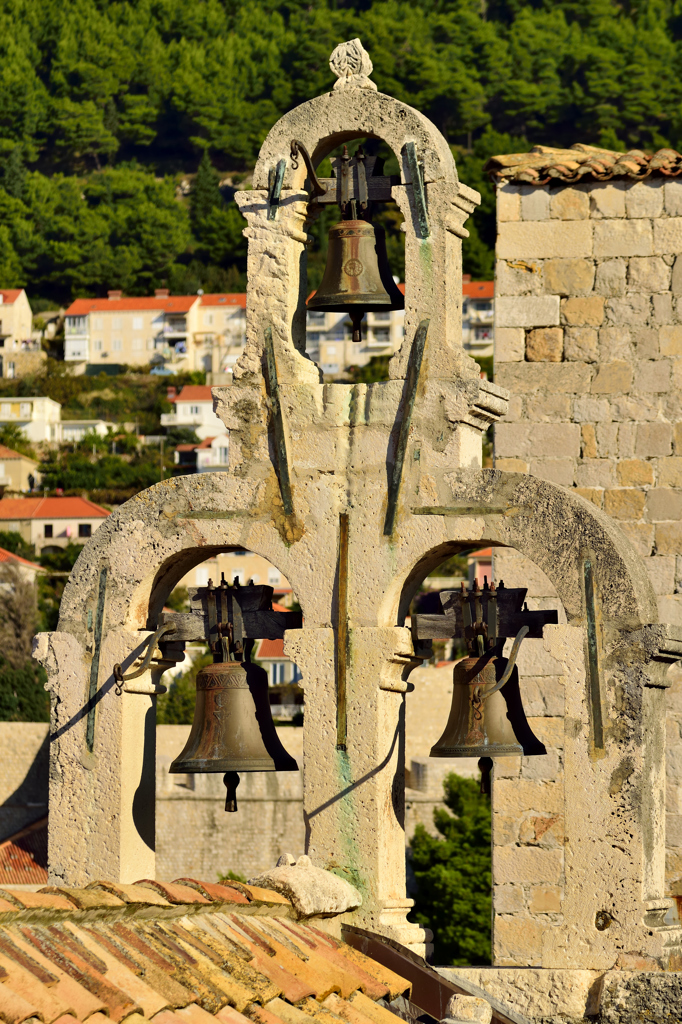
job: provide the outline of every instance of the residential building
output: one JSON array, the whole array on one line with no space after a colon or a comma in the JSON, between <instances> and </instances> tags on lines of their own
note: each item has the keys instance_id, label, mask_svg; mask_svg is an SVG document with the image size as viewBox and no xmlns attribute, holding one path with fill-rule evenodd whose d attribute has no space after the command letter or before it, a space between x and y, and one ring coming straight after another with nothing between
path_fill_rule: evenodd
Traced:
<instances>
[{"instance_id":1,"label":"residential building","mask_svg":"<svg viewBox=\"0 0 682 1024\"><path fill-rule=\"evenodd\" d=\"M256 584L264 584L273 587L275 596L286 600L292 596L292 588L282 573L262 556L248 550L233 550L220 553L194 567L183 577L177 586L188 587L202 587L208 584L209 578L215 584L219 582L223 574L228 583L232 584L237 578L242 586L252 580Z\"/></svg>"},{"instance_id":2,"label":"residential building","mask_svg":"<svg viewBox=\"0 0 682 1024\"><path fill-rule=\"evenodd\" d=\"M42 350L39 340L32 338L32 312L25 291L21 289L0 289L0 376L9 379L37 372L48 356Z\"/></svg>"},{"instance_id":3,"label":"residential building","mask_svg":"<svg viewBox=\"0 0 682 1024\"><path fill-rule=\"evenodd\" d=\"M21 453L0 444L0 498L6 492L19 493L32 491L40 482L40 474L38 470L39 462Z\"/></svg>"},{"instance_id":4,"label":"residential building","mask_svg":"<svg viewBox=\"0 0 682 1024\"><path fill-rule=\"evenodd\" d=\"M494 323L494 281L471 281L470 275L463 275L462 327L464 348L473 356L489 357L493 355Z\"/></svg>"},{"instance_id":5,"label":"residential building","mask_svg":"<svg viewBox=\"0 0 682 1024\"><path fill-rule=\"evenodd\" d=\"M210 383L216 385L231 383L233 367L243 350L246 338L246 293L226 294L205 294L200 297L199 327L195 335L196 360L195 369L204 369L211 374Z\"/></svg>"},{"instance_id":6,"label":"residential building","mask_svg":"<svg viewBox=\"0 0 682 1024\"><path fill-rule=\"evenodd\" d=\"M85 419L83 420L61 420L60 425L60 436L59 440L63 443L77 443L83 440L87 433L93 433L100 437L106 437L109 432L117 428L117 424L107 421L92 419Z\"/></svg>"},{"instance_id":7,"label":"residential building","mask_svg":"<svg viewBox=\"0 0 682 1024\"><path fill-rule=\"evenodd\" d=\"M213 410L213 400L210 385L185 385L177 395L174 388L169 388L168 399L174 406L174 412L161 414L161 425L167 428L183 427L194 430L201 440L223 437L227 443L227 430Z\"/></svg>"},{"instance_id":8,"label":"residential building","mask_svg":"<svg viewBox=\"0 0 682 1024\"><path fill-rule=\"evenodd\" d=\"M21 557L14 553L0 547L0 586L7 584L3 582L3 568L6 566L14 566L19 569L20 576L24 581L33 584L35 583L37 575L45 572L45 569L39 564Z\"/></svg>"},{"instance_id":9,"label":"residential building","mask_svg":"<svg viewBox=\"0 0 682 1024\"><path fill-rule=\"evenodd\" d=\"M175 462L174 475L185 475L195 473L215 472L227 469L229 458L229 435L221 435L213 438L209 437L197 444L181 444L175 447Z\"/></svg>"},{"instance_id":10,"label":"residential building","mask_svg":"<svg viewBox=\"0 0 682 1024\"><path fill-rule=\"evenodd\" d=\"M36 443L47 442L58 442L61 437L61 404L46 397L26 397L24 398L6 398L0 399L0 425L14 425L20 428L28 440Z\"/></svg>"},{"instance_id":11,"label":"residential building","mask_svg":"<svg viewBox=\"0 0 682 1024\"><path fill-rule=\"evenodd\" d=\"M0 530L19 532L26 542L34 545L37 554L66 547L70 543L84 543L111 513L83 497L23 497L23 498L0 498Z\"/></svg>"}]
</instances>

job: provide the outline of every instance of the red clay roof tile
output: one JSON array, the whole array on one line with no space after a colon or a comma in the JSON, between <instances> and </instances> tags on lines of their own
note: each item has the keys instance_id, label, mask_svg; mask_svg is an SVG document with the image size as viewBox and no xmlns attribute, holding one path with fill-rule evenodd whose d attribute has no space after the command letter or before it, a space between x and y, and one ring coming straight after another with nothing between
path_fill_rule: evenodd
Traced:
<instances>
[{"instance_id":1,"label":"red clay roof tile","mask_svg":"<svg viewBox=\"0 0 682 1024\"><path fill-rule=\"evenodd\" d=\"M485 166L491 178L502 183L511 181L539 185L543 185L553 181L565 182L580 181L602 181L621 178L640 180L650 177L678 177L682 171L682 153L669 149L661 149L654 153L635 150L624 153L578 143L567 150L544 146L536 146L526 153L506 154L491 157Z\"/></svg>"},{"instance_id":2,"label":"red clay roof tile","mask_svg":"<svg viewBox=\"0 0 682 1024\"><path fill-rule=\"evenodd\" d=\"M186 885L171 883L158 882L154 880L144 879L134 883L138 887L151 889L160 895L171 904L179 905L194 904L206 904L212 902L199 892Z\"/></svg>"},{"instance_id":3,"label":"red clay roof tile","mask_svg":"<svg viewBox=\"0 0 682 1024\"><path fill-rule=\"evenodd\" d=\"M41 892L33 892L25 890L14 890L9 889L0 889L0 898L4 898L22 909L68 910L73 911L73 904L62 895L53 895Z\"/></svg>"},{"instance_id":4,"label":"red clay roof tile","mask_svg":"<svg viewBox=\"0 0 682 1024\"><path fill-rule=\"evenodd\" d=\"M98 881L88 884L87 889L101 890L110 894L127 904L153 906L170 906L169 902L153 889L147 886L140 886L135 884L113 883L102 881Z\"/></svg>"},{"instance_id":5,"label":"red clay roof tile","mask_svg":"<svg viewBox=\"0 0 682 1024\"><path fill-rule=\"evenodd\" d=\"M210 901L243 904L248 904L249 900L245 895L231 886L215 883L201 882L191 878L180 878L174 880L174 884L185 886L194 889Z\"/></svg>"},{"instance_id":6,"label":"red clay roof tile","mask_svg":"<svg viewBox=\"0 0 682 1024\"><path fill-rule=\"evenodd\" d=\"M18 1024L32 1017L41 1018L39 1010L35 1003L15 993L6 984L0 984L0 1018L7 1024Z\"/></svg>"},{"instance_id":7,"label":"red clay roof tile","mask_svg":"<svg viewBox=\"0 0 682 1024\"><path fill-rule=\"evenodd\" d=\"M0 520L43 519L56 519L63 518L78 519L107 518L110 514L107 510L84 498L78 496L74 497L0 498Z\"/></svg>"}]
</instances>

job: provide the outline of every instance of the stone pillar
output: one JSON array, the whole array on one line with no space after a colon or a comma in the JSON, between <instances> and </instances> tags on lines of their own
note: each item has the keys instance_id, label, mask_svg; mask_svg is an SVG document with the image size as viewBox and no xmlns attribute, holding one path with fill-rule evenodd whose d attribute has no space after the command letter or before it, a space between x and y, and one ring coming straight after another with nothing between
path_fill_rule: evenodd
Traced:
<instances>
[{"instance_id":1,"label":"stone pillar","mask_svg":"<svg viewBox=\"0 0 682 1024\"><path fill-rule=\"evenodd\" d=\"M565 184L556 178L546 185L503 183L497 189L498 232L496 286L495 381L514 393L505 421L496 427L495 454L497 468L525 472L576 490L614 518L644 559L658 600L661 621L682 625L682 430L679 422L682 404L682 182L654 175L645 181L619 180ZM681 672L673 667L674 685L668 690L667 891L682 891L682 733L680 727Z\"/></svg>"}]
</instances>

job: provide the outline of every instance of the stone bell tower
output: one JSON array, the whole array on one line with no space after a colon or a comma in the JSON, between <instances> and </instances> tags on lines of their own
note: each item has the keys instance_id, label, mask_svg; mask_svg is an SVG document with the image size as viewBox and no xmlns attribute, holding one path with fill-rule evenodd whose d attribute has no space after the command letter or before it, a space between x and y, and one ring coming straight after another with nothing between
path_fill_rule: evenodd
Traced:
<instances>
[{"instance_id":1,"label":"stone bell tower","mask_svg":"<svg viewBox=\"0 0 682 1024\"><path fill-rule=\"evenodd\" d=\"M422 579L448 555L477 544L516 546L553 580L569 624L546 627L547 643L567 667L566 743L581 799L568 786L556 798L567 810L564 912L539 936L534 962L550 967L586 965L613 965L620 947L642 950L666 965L680 936L663 923L671 904L662 898L663 698L665 660L680 656L682 645L657 619L655 600L646 573L626 538L606 515L575 494L528 476L480 469L482 433L507 409L507 392L482 378L461 343L461 238L479 195L460 182L448 144L432 123L417 111L375 89L368 56L357 39L337 46L330 63L338 79L332 91L300 105L278 121L262 146L251 191L235 195L248 224L247 342L230 387L213 388L217 412L232 435L229 472L176 478L141 492L114 513L86 546L65 589L58 632L37 638L37 655L47 668L53 701L49 852L51 879L73 885L103 877L130 882L153 872L153 766L155 682L174 650L160 640L164 660L116 694L113 664L129 669L143 654L169 592L190 566L233 546L261 553L288 577L303 609L303 628L286 632L286 651L301 669L304 692L304 805L307 851L315 864L347 878L363 896L350 921L423 952L428 935L407 919L404 841L404 701L421 699L406 678L418 660L405 616ZM318 210L313 168L344 142L368 138L384 140L399 161L400 181L373 182L403 211L405 238L405 342L390 364L388 380L372 384L324 384L319 367L305 355L308 226ZM610 781L626 758L636 795L610 794Z\"/></svg>"}]
</instances>

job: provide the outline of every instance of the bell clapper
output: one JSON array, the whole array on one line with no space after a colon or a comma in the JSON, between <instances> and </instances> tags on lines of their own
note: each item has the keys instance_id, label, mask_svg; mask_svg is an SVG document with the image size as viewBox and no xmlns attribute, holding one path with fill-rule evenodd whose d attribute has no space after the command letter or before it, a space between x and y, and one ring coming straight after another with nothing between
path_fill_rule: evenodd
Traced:
<instances>
[{"instance_id":1,"label":"bell clapper","mask_svg":"<svg viewBox=\"0 0 682 1024\"><path fill-rule=\"evenodd\" d=\"M235 771L227 771L223 777L223 782L226 788L225 812L237 812L238 808L236 792L237 788L240 783L240 775Z\"/></svg>"},{"instance_id":2,"label":"bell clapper","mask_svg":"<svg viewBox=\"0 0 682 1024\"><path fill-rule=\"evenodd\" d=\"M352 323L352 341L355 343L361 343L362 339L362 321L364 314L364 310L351 310L349 315Z\"/></svg>"},{"instance_id":3,"label":"bell clapper","mask_svg":"<svg viewBox=\"0 0 682 1024\"><path fill-rule=\"evenodd\" d=\"M481 772L480 794L491 796L491 773L494 763L492 758L488 757L481 757L478 762L478 767Z\"/></svg>"}]
</instances>

